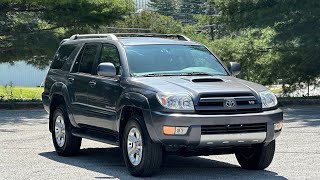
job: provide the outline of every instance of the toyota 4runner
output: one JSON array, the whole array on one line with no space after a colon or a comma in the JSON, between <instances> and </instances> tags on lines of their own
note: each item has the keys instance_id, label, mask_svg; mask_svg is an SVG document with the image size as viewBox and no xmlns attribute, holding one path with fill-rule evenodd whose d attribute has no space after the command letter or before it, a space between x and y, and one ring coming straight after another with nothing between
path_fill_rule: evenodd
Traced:
<instances>
[{"instance_id":1,"label":"toyota 4runner","mask_svg":"<svg viewBox=\"0 0 320 180\"><path fill-rule=\"evenodd\" d=\"M153 34L87 34L75 35L62 41L49 70L45 82L45 89L42 96L44 106L49 115L49 129L52 134L53 144L58 154L62 156L74 155L79 151L82 138L104 142L122 147L125 164L132 176L150 176L160 167L163 158L166 154L187 155L234 154L242 168L260 170L269 166L273 158L275 150L275 140L282 130L283 112L278 108L276 96L264 86L234 77L240 72L240 65L232 61L227 67L209 50L203 45L192 41L183 35Z\"/></svg>"}]
</instances>

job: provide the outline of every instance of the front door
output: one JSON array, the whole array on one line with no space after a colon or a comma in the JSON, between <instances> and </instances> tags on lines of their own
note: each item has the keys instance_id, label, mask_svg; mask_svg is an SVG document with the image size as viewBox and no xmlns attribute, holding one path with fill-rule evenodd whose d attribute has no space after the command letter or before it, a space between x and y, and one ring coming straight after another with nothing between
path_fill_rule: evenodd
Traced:
<instances>
[{"instance_id":1,"label":"front door","mask_svg":"<svg viewBox=\"0 0 320 180\"><path fill-rule=\"evenodd\" d=\"M120 68L121 70L119 55L117 47L113 45L109 44L103 44L101 50L99 58L95 64L94 73L95 77L91 80L91 84L88 90L88 102L90 110L90 119L95 122L95 125L100 128L103 128L107 130L116 131L116 104L118 100L121 93L120 80L119 82L120 76ZM114 64L117 70L117 77L108 77L98 76L96 70L98 65L104 62L109 62Z\"/></svg>"},{"instance_id":2,"label":"front door","mask_svg":"<svg viewBox=\"0 0 320 180\"><path fill-rule=\"evenodd\" d=\"M71 104L73 111L74 117L77 124L87 124L88 122L87 114L89 109L88 106L88 90L89 84L93 77L92 73L93 65L95 61L98 56L98 52L100 45L95 43L91 43L85 45L80 53L77 58L74 64L71 72L68 77L68 86L71 100Z\"/></svg>"}]
</instances>

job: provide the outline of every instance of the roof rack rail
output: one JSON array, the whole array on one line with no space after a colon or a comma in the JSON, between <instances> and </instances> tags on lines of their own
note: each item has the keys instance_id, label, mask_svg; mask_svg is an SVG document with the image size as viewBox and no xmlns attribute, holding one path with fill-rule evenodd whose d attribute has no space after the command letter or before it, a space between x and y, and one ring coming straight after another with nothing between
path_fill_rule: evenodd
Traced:
<instances>
[{"instance_id":1,"label":"roof rack rail","mask_svg":"<svg viewBox=\"0 0 320 180\"><path fill-rule=\"evenodd\" d=\"M183 35L177 34L164 34L148 33L115 33L113 34L117 36L118 37L151 37L168 38L175 38L179 40L185 41L189 41L191 40L187 37Z\"/></svg>"},{"instance_id":2,"label":"roof rack rail","mask_svg":"<svg viewBox=\"0 0 320 180\"><path fill-rule=\"evenodd\" d=\"M77 34L72 36L68 39L73 40L79 39L94 38L106 38L112 40L118 40L118 38L113 34L83 34L79 35L81 34Z\"/></svg>"},{"instance_id":3,"label":"roof rack rail","mask_svg":"<svg viewBox=\"0 0 320 180\"><path fill-rule=\"evenodd\" d=\"M177 34L164 34L146 33L112 33L108 34L77 34L72 36L67 40L73 40L91 38L106 38L110 40L118 40L118 37L151 37L168 38L175 38L179 40L185 41L189 41L191 40L187 37L183 35Z\"/></svg>"}]
</instances>

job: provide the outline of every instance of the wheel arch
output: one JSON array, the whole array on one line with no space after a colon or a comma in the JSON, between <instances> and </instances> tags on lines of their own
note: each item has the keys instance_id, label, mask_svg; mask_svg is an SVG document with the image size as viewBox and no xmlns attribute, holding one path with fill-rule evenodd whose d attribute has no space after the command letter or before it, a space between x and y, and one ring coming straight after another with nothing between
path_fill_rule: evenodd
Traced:
<instances>
[{"instance_id":1,"label":"wheel arch","mask_svg":"<svg viewBox=\"0 0 320 180\"><path fill-rule=\"evenodd\" d=\"M121 141L123 132L125 126L128 121L128 119L134 115L139 115L143 117L141 122L138 123L142 126L141 127L146 129L150 137L154 142L158 142L159 140L155 133L153 126L150 107L147 97L139 93L132 92L124 94L124 95L120 96L122 97L119 104L121 104L120 110L118 116L119 117L117 123L117 130L119 133L119 141Z\"/></svg>"},{"instance_id":2,"label":"wheel arch","mask_svg":"<svg viewBox=\"0 0 320 180\"><path fill-rule=\"evenodd\" d=\"M58 82L57 83L53 84L50 90L50 96L49 115L49 129L51 133L52 131L52 121L54 110L60 105L65 105L68 115L70 122L72 125L77 127L77 125L75 122L72 114L70 108L71 103L67 87L65 84Z\"/></svg>"}]
</instances>

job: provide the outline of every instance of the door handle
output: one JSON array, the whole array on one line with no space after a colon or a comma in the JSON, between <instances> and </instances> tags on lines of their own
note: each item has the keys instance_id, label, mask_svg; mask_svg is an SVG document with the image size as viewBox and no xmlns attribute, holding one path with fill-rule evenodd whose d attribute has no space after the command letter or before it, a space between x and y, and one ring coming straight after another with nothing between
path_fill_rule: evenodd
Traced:
<instances>
[{"instance_id":1,"label":"door handle","mask_svg":"<svg viewBox=\"0 0 320 180\"><path fill-rule=\"evenodd\" d=\"M68 81L71 85L73 83L74 79L74 77L68 77Z\"/></svg>"},{"instance_id":2,"label":"door handle","mask_svg":"<svg viewBox=\"0 0 320 180\"><path fill-rule=\"evenodd\" d=\"M89 82L89 83L91 87L95 87L96 83L97 82L93 80Z\"/></svg>"}]
</instances>

